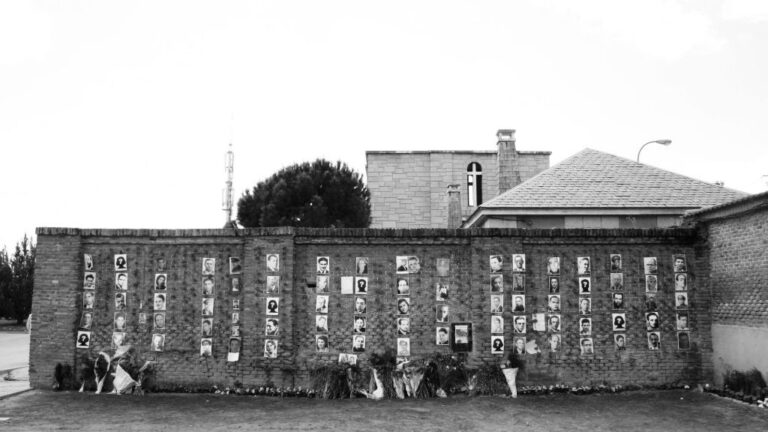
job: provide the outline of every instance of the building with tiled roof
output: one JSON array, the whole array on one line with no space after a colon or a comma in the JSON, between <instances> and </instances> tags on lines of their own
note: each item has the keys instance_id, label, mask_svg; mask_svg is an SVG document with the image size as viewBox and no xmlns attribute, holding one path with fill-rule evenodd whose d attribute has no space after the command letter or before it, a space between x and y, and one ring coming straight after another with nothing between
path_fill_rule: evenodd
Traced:
<instances>
[{"instance_id":1,"label":"building with tiled roof","mask_svg":"<svg viewBox=\"0 0 768 432\"><path fill-rule=\"evenodd\" d=\"M648 228L678 226L685 212L718 205L747 196L748 194L688 177L592 149L585 149L479 206L465 221L461 227L569 228Z\"/></svg>"}]
</instances>

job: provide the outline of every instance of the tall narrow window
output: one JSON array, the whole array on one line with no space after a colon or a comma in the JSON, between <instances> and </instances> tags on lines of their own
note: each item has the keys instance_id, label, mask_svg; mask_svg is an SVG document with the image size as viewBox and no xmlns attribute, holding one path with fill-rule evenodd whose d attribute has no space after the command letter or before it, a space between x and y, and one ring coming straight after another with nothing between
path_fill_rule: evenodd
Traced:
<instances>
[{"instance_id":1,"label":"tall narrow window","mask_svg":"<svg viewBox=\"0 0 768 432\"><path fill-rule=\"evenodd\" d=\"M482 204L482 169L480 164L472 161L467 168L467 188L468 206L473 207Z\"/></svg>"}]
</instances>

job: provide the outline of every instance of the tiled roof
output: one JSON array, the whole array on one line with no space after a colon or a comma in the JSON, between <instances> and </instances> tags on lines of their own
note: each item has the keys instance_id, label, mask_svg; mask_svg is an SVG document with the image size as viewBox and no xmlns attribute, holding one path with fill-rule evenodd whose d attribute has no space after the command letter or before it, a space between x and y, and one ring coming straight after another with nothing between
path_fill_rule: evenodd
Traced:
<instances>
[{"instance_id":1,"label":"tiled roof","mask_svg":"<svg viewBox=\"0 0 768 432\"><path fill-rule=\"evenodd\" d=\"M745 193L715 185L599 151L587 148L493 199L482 204L479 209L525 208L699 208L712 206L745 197Z\"/></svg>"}]
</instances>

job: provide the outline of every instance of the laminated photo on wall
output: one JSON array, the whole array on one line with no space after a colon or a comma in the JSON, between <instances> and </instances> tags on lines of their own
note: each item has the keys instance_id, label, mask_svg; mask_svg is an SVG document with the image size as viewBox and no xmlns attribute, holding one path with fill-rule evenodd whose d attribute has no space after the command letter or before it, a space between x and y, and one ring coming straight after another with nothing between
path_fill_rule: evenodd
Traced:
<instances>
[{"instance_id":1,"label":"laminated photo on wall","mask_svg":"<svg viewBox=\"0 0 768 432\"><path fill-rule=\"evenodd\" d=\"M92 291L87 291L83 293L83 309L87 310L91 310L94 308L95 298L95 293Z\"/></svg>"},{"instance_id":2,"label":"laminated photo on wall","mask_svg":"<svg viewBox=\"0 0 768 432\"><path fill-rule=\"evenodd\" d=\"M365 347L366 337L363 335L354 335L352 338L353 352L358 353L365 352Z\"/></svg>"},{"instance_id":3,"label":"laminated photo on wall","mask_svg":"<svg viewBox=\"0 0 768 432\"><path fill-rule=\"evenodd\" d=\"M167 263L165 258L161 257L156 259L155 264L155 270L158 272L165 272L167 268Z\"/></svg>"},{"instance_id":4,"label":"laminated photo on wall","mask_svg":"<svg viewBox=\"0 0 768 432\"><path fill-rule=\"evenodd\" d=\"M622 258L620 254L610 254L610 272L617 272L617 273L622 271Z\"/></svg>"},{"instance_id":5,"label":"laminated photo on wall","mask_svg":"<svg viewBox=\"0 0 768 432\"><path fill-rule=\"evenodd\" d=\"M93 259L91 255L89 254L84 254L83 259L84 257L84 269L85 271L89 271L93 269Z\"/></svg>"},{"instance_id":6,"label":"laminated photo on wall","mask_svg":"<svg viewBox=\"0 0 768 432\"><path fill-rule=\"evenodd\" d=\"M233 337L241 337L240 334L240 326L238 325L232 325L230 329L230 336Z\"/></svg>"},{"instance_id":7,"label":"laminated photo on wall","mask_svg":"<svg viewBox=\"0 0 768 432\"><path fill-rule=\"evenodd\" d=\"M590 257L577 257L577 271L578 275L589 275L591 272L591 262Z\"/></svg>"},{"instance_id":8,"label":"laminated photo on wall","mask_svg":"<svg viewBox=\"0 0 768 432\"><path fill-rule=\"evenodd\" d=\"M399 274L407 274L408 272L408 256L396 256L396 273Z\"/></svg>"},{"instance_id":9,"label":"laminated photo on wall","mask_svg":"<svg viewBox=\"0 0 768 432\"><path fill-rule=\"evenodd\" d=\"M436 263L437 275L440 277L448 277L450 272L450 258L437 258Z\"/></svg>"},{"instance_id":10,"label":"laminated photo on wall","mask_svg":"<svg viewBox=\"0 0 768 432\"><path fill-rule=\"evenodd\" d=\"M397 356L403 357L407 357L411 355L410 346L410 338L397 338Z\"/></svg>"},{"instance_id":11,"label":"laminated photo on wall","mask_svg":"<svg viewBox=\"0 0 768 432\"><path fill-rule=\"evenodd\" d=\"M503 257L500 255L490 255L489 260L489 265L491 274L492 273L501 273L503 268Z\"/></svg>"},{"instance_id":12,"label":"laminated photo on wall","mask_svg":"<svg viewBox=\"0 0 768 432\"><path fill-rule=\"evenodd\" d=\"M645 275L646 288L646 292L657 292L658 290L658 279L657 275L652 275L648 274L650 275Z\"/></svg>"},{"instance_id":13,"label":"laminated photo on wall","mask_svg":"<svg viewBox=\"0 0 768 432\"><path fill-rule=\"evenodd\" d=\"M152 336L151 347L150 345L150 350L154 352L161 352L164 350L165 336L164 334L160 334L154 333Z\"/></svg>"},{"instance_id":14,"label":"laminated photo on wall","mask_svg":"<svg viewBox=\"0 0 768 432\"><path fill-rule=\"evenodd\" d=\"M277 336L279 333L279 320L276 318L266 318L265 323L265 336Z\"/></svg>"},{"instance_id":15,"label":"laminated photo on wall","mask_svg":"<svg viewBox=\"0 0 768 432\"><path fill-rule=\"evenodd\" d=\"M591 302L591 298L582 296L580 297L579 298L579 314L582 315L590 315L592 312Z\"/></svg>"},{"instance_id":16,"label":"laminated photo on wall","mask_svg":"<svg viewBox=\"0 0 768 432\"><path fill-rule=\"evenodd\" d=\"M437 283L436 284L436 295L435 297L436 301L445 301L449 299L449 286L447 283L439 282Z\"/></svg>"},{"instance_id":17,"label":"laminated photo on wall","mask_svg":"<svg viewBox=\"0 0 768 432\"><path fill-rule=\"evenodd\" d=\"M200 355L203 357L208 357L212 356L212 338L203 338L202 340L201 338L200 351Z\"/></svg>"},{"instance_id":18,"label":"laminated photo on wall","mask_svg":"<svg viewBox=\"0 0 768 432\"><path fill-rule=\"evenodd\" d=\"M626 331L626 313L612 313L612 325L613 331Z\"/></svg>"},{"instance_id":19,"label":"laminated photo on wall","mask_svg":"<svg viewBox=\"0 0 768 432\"><path fill-rule=\"evenodd\" d=\"M397 336L408 336L410 333L410 318L406 317L401 317L396 319L397 325Z\"/></svg>"},{"instance_id":20,"label":"laminated photo on wall","mask_svg":"<svg viewBox=\"0 0 768 432\"><path fill-rule=\"evenodd\" d=\"M350 276L343 276L340 278L341 288L341 294L353 294L354 292L354 277Z\"/></svg>"},{"instance_id":21,"label":"laminated photo on wall","mask_svg":"<svg viewBox=\"0 0 768 432\"><path fill-rule=\"evenodd\" d=\"M505 347L504 346L504 335L491 335L491 354L503 355Z\"/></svg>"},{"instance_id":22,"label":"laminated photo on wall","mask_svg":"<svg viewBox=\"0 0 768 432\"><path fill-rule=\"evenodd\" d=\"M367 294L368 292L368 277L356 277L355 280L355 294Z\"/></svg>"},{"instance_id":23,"label":"laminated photo on wall","mask_svg":"<svg viewBox=\"0 0 768 432\"><path fill-rule=\"evenodd\" d=\"M490 312L493 313L503 313L503 295L491 295L490 302Z\"/></svg>"},{"instance_id":24,"label":"laminated photo on wall","mask_svg":"<svg viewBox=\"0 0 768 432\"><path fill-rule=\"evenodd\" d=\"M124 291L128 289L128 277L127 273L116 273L115 276L115 289Z\"/></svg>"},{"instance_id":25,"label":"laminated photo on wall","mask_svg":"<svg viewBox=\"0 0 768 432\"><path fill-rule=\"evenodd\" d=\"M316 294L329 294L329 275L317 275L316 278L316 283L315 290Z\"/></svg>"},{"instance_id":26,"label":"laminated photo on wall","mask_svg":"<svg viewBox=\"0 0 768 432\"><path fill-rule=\"evenodd\" d=\"M231 315L231 324L236 324L234 325L240 324L240 313L236 311L233 311Z\"/></svg>"},{"instance_id":27,"label":"laminated photo on wall","mask_svg":"<svg viewBox=\"0 0 768 432\"><path fill-rule=\"evenodd\" d=\"M203 275L214 275L215 273L215 267L216 259L211 257L204 257L202 260L202 270L201 270Z\"/></svg>"},{"instance_id":28,"label":"laminated photo on wall","mask_svg":"<svg viewBox=\"0 0 768 432\"><path fill-rule=\"evenodd\" d=\"M269 295L274 295L279 294L280 290L280 276L266 276L266 288L265 292ZM325 278L325 284L324 288L327 293L327 284L328 280L326 275Z\"/></svg>"},{"instance_id":29,"label":"laminated photo on wall","mask_svg":"<svg viewBox=\"0 0 768 432\"><path fill-rule=\"evenodd\" d=\"M561 300L560 295L548 295L547 307L547 311L550 313L559 313L561 310Z\"/></svg>"},{"instance_id":30,"label":"laminated photo on wall","mask_svg":"<svg viewBox=\"0 0 768 432\"><path fill-rule=\"evenodd\" d=\"M530 328L535 332L544 332L548 329L546 328L547 322L546 313L532 313L531 316Z\"/></svg>"},{"instance_id":31,"label":"laminated photo on wall","mask_svg":"<svg viewBox=\"0 0 768 432\"><path fill-rule=\"evenodd\" d=\"M554 275L559 275L560 273L560 258L558 257L548 257L547 260L547 274L551 276Z\"/></svg>"},{"instance_id":32,"label":"laminated photo on wall","mask_svg":"<svg viewBox=\"0 0 768 432\"><path fill-rule=\"evenodd\" d=\"M494 334L502 334L504 331L504 319L502 315L492 315L491 318L491 333Z\"/></svg>"},{"instance_id":33,"label":"laminated photo on wall","mask_svg":"<svg viewBox=\"0 0 768 432\"><path fill-rule=\"evenodd\" d=\"M526 355L526 336L517 336L513 338L513 345L512 349L514 354L519 355Z\"/></svg>"},{"instance_id":34,"label":"laminated photo on wall","mask_svg":"<svg viewBox=\"0 0 768 432\"><path fill-rule=\"evenodd\" d=\"M154 277L154 289L156 290L165 291L167 288L167 274L165 273L156 273Z\"/></svg>"},{"instance_id":35,"label":"laminated photo on wall","mask_svg":"<svg viewBox=\"0 0 768 432\"><path fill-rule=\"evenodd\" d=\"M687 265L686 258L684 254L676 254L672 256L673 266L673 273L683 273L687 272Z\"/></svg>"},{"instance_id":36,"label":"laminated photo on wall","mask_svg":"<svg viewBox=\"0 0 768 432\"><path fill-rule=\"evenodd\" d=\"M512 290L516 292L525 292L525 278L524 274L520 274L516 273L512 275Z\"/></svg>"},{"instance_id":37,"label":"laminated photo on wall","mask_svg":"<svg viewBox=\"0 0 768 432\"><path fill-rule=\"evenodd\" d=\"M316 297L316 306L315 308L317 313L326 314L328 313L329 296L325 295L320 295Z\"/></svg>"},{"instance_id":38,"label":"laminated photo on wall","mask_svg":"<svg viewBox=\"0 0 768 432\"><path fill-rule=\"evenodd\" d=\"M126 293L122 292L117 292L119 293L115 293L115 310L118 311L124 311L126 308L126 302L127 300Z\"/></svg>"},{"instance_id":39,"label":"laminated photo on wall","mask_svg":"<svg viewBox=\"0 0 768 432\"><path fill-rule=\"evenodd\" d=\"M147 322L147 317L146 313L142 312L141 311L138 315L138 323L141 325L145 325Z\"/></svg>"},{"instance_id":40,"label":"laminated photo on wall","mask_svg":"<svg viewBox=\"0 0 768 432\"><path fill-rule=\"evenodd\" d=\"M620 291L624 289L623 273L611 273L610 276L610 289L614 291Z\"/></svg>"},{"instance_id":41,"label":"laminated photo on wall","mask_svg":"<svg viewBox=\"0 0 768 432\"><path fill-rule=\"evenodd\" d=\"M328 256L318 256L316 259L316 270L317 274L330 274L330 260Z\"/></svg>"},{"instance_id":42,"label":"laminated photo on wall","mask_svg":"<svg viewBox=\"0 0 768 432\"><path fill-rule=\"evenodd\" d=\"M76 348L79 349L86 349L90 347L91 335L91 331L77 331Z\"/></svg>"},{"instance_id":43,"label":"laminated photo on wall","mask_svg":"<svg viewBox=\"0 0 768 432\"><path fill-rule=\"evenodd\" d=\"M580 336L591 336L592 330L592 320L593 319L584 317L579 319L579 332Z\"/></svg>"},{"instance_id":44,"label":"laminated photo on wall","mask_svg":"<svg viewBox=\"0 0 768 432\"><path fill-rule=\"evenodd\" d=\"M84 277L83 284L83 288L87 290L94 290L96 286L96 273L94 272L85 272Z\"/></svg>"},{"instance_id":45,"label":"laminated photo on wall","mask_svg":"<svg viewBox=\"0 0 768 432\"><path fill-rule=\"evenodd\" d=\"M648 349L651 350L659 350L660 348L660 337L661 333L657 331L653 331L655 332L651 332L647 333L648 345Z\"/></svg>"},{"instance_id":46,"label":"laminated photo on wall","mask_svg":"<svg viewBox=\"0 0 768 432\"><path fill-rule=\"evenodd\" d=\"M626 348L626 334L622 333L616 333L618 334L614 334L614 341L615 349L618 350L625 350Z\"/></svg>"},{"instance_id":47,"label":"laminated photo on wall","mask_svg":"<svg viewBox=\"0 0 768 432\"><path fill-rule=\"evenodd\" d=\"M126 316L124 312L117 312L115 313L114 314L114 331L124 332L126 329Z\"/></svg>"},{"instance_id":48,"label":"laminated photo on wall","mask_svg":"<svg viewBox=\"0 0 768 432\"><path fill-rule=\"evenodd\" d=\"M80 324L79 326L81 329L88 330L91 328L93 320L93 316L92 312L84 312L81 316Z\"/></svg>"},{"instance_id":49,"label":"laminated photo on wall","mask_svg":"<svg viewBox=\"0 0 768 432\"><path fill-rule=\"evenodd\" d=\"M206 298L202 299L202 316L206 317L213 316L214 306L214 299L212 298Z\"/></svg>"},{"instance_id":50,"label":"laminated photo on wall","mask_svg":"<svg viewBox=\"0 0 768 432\"><path fill-rule=\"evenodd\" d=\"M561 341L561 336L558 334L550 334L547 340L547 347L550 353L556 353L560 352L562 344Z\"/></svg>"},{"instance_id":51,"label":"laminated photo on wall","mask_svg":"<svg viewBox=\"0 0 768 432\"><path fill-rule=\"evenodd\" d=\"M676 309L688 309L688 296L687 292L676 292L675 295L675 305Z\"/></svg>"},{"instance_id":52,"label":"laminated photo on wall","mask_svg":"<svg viewBox=\"0 0 768 432\"><path fill-rule=\"evenodd\" d=\"M398 315L406 315L410 313L410 298L399 298L397 301L397 311Z\"/></svg>"},{"instance_id":53,"label":"laminated photo on wall","mask_svg":"<svg viewBox=\"0 0 768 432\"><path fill-rule=\"evenodd\" d=\"M328 333L328 319L327 315L315 315L315 322L316 332Z\"/></svg>"},{"instance_id":54,"label":"laminated photo on wall","mask_svg":"<svg viewBox=\"0 0 768 432\"><path fill-rule=\"evenodd\" d=\"M329 350L329 345L328 336L326 335L316 335L316 352L321 353L327 353Z\"/></svg>"},{"instance_id":55,"label":"laminated photo on wall","mask_svg":"<svg viewBox=\"0 0 768 432\"><path fill-rule=\"evenodd\" d=\"M503 280L503 275L492 275L490 279L490 292L495 293L503 293L503 287L504 289Z\"/></svg>"},{"instance_id":56,"label":"laminated photo on wall","mask_svg":"<svg viewBox=\"0 0 768 432\"><path fill-rule=\"evenodd\" d=\"M396 290L395 290L397 295L403 295L405 296L410 295L410 288L408 279L405 277L399 277L397 278L396 279Z\"/></svg>"},{"instance_id":57,"label":"laminated photo on wall","mask_svg":"<svg viewBox=\"0 0 768 432\"><path fill-rule=\"evenodd\" d=\"M204 318L203 320L202 318L201 329L201 337L204 338L208 338L212 337L212 319L208 318Z\"/></svg>"},{"instance_id":58,"label":"laminated photo on wall","mask_svg":"<svg viewBox=\"0 0 768 432\"><path fill-rule=\"evenodd\" d=\"M238 277L235 277L231 278L231 291L234 292L239 292L241 287L240 278Z\"/></svg>"},{"instance_id":59,"label":"laminated photo on wall","mask_svg":"<svg viewBox=\"0 0 768 432\"><path fill-rule=\"evenodd\" d=\"M687 312L679 312L681 313L677 313L676 320L676 329L679 330L689 330L689 317Z\"/></svg>"},{"instance_id":60,"label":"laminated photo on wall","mask_svg":"<svg viewBox=\"0 0 768 432\"><path fill-rule=\"evenodd\" d=\"M408 273L413 274L417 273L421 270L419 258L415 256L409 256L408 259Z\"/></svg>"},{"instance_id":61,"label":"laminated photo on wall","mask_svg":"<svg viewBox=\"0 0 768 432\"><path fill-rule=\"evenodd\" d=\"M678 332L677 337L678 335L678 349L681 350L689 350L690 348L690 336L689 332Z\"/></svg>"},{"instance_id":62,"label":"laminated photo on wall","mask_svg":"<svg viewBox=\"0 0 768 432\"><path fill-rule=\"evenodd\" d=\"M554 276L548 278L548 283L549 293L552 294L558 294L560 291L559 277Z\"/></svg>"},{"instance_id":63,"label":"laminated photo on wall","mask_svg":"<svg viewBox=\"0 0 768 432\"><path fill-rule=\"evenodd\" d=\"M524 273L526 270L526 258L525 254L513 254L512 259L512 271L518 273Z\"/></svg>"},{"instance_id":64,"label":"laminated photo on wall","mask_svg":"<svg viewBox=\"0 0 768 432\"><path fill-rule=\"evenodd\" d=\"M363 297L355 297L354 313L358 314L362 314L366 313L367 306L366 303L366 299Z\"/></svg>"},{"instance_id":65,"label":"laminated photo on wall","mask_svg":"<svg viewBox=\"0 0 768 432\"><path fill-rule=\"evenodd\" d=\"M649 312L652 311L656 311L657 309L657 304L656 293L646 293L645 296L645 310Z\"/></svg>"},{"instance_id":66,"label":"laminated photo on wall","mask_svg":"<svg viewBox=\"0 0 768 432\"><path fill-rule=\"evenodd\" d=\"M232 309L235 311L239 311L240 309L240 300L238 299L233 299L232 302Z\"/></svg>"},{"instance_id":67,"label":"laminated photo on wall","mask_svg":"<svg viewBox=\"0 0 768 432\"><path fill-rule=\"evenodd\" d=\"M524 334L527 332L526 317L523 315L513 315L513 332L516 334Z\"/></svg>"},{"instance_id":68,"label":"laminated photo on wall","mask_svg":"<svg viewBox=\"0 0 768 432\"><path fill-rule=\"evenodd\" d=\"M645 314L646 326L646 331L657 331L660 327L660 320L658 312L650 312Z\"/></svg>"},{"instance_id":69,"label":"laminated photo on wall","mask_svg":"<svg viewBox=\"0 0 768 432\"><path fill-rule=\"evenodd\" d=\"M685 273L676 273L674 277L675 279L675 291L687 291L687 274Z\"/></svg>"},{"instance_id":70,"label":"laminated photo on wall","mask_svg":"<svg viewBox=\"0 0 768 432\"><path fill-rule=\"evenodd\" d=\"M114 257L114 270L117 271L125 271L128 269L127 264L127 254L115 254Z\"/></svg>"},{"instance_id":71,"label":"laminated photo on wall","mask_svg":"<svg viewBox=\"0 0 768 432\"><path fill-rule=\"evenodd\" d=\"M229 346L227 358L227 362L235 362L239 361L239 357L241 345L241 339L238 337L231 337L229 340Z\"/></svg>"},{"instance_id":72,"label":"laminated photo on wall","mask_svg":"<svg viewBox=\"0 0 768 432\"><path fill-rule=\"evenodd\" d=\"M210 276L205 276L207 277L203 277L201 284L202 290L202 297L209 297L213 296L215 283L214 278Z\"/></svg>"},{"instance_id":73,"label":"laminated photo on wall","mask_svg":"<svg viewBox=\"0 0 768 432\"><path fill-rule=\"evenodd\" d=\"M229 257L229 271L230 275L234 275L241 274L242 270L242 268L241 261L239 257Z\"/></svg>"},{"instance_id":74,"label":"laminated photo on wall","mask_svg":"<svg viewBox=\"0 0 768 432\"><path fill-rule=\"evenodd\" d=\"M125 339L126 335L125 332L113 332L112 337L112 349L116 350L117 349L125 344Z\"/></svg>"},{"instance_id":75,"label":"laminated photo on wall","mask_svg":"<svg viewBox=\"0 0 768 432\"><path fill-rule=\"evenodd\" d=\"M580 338L580 341L581 355L590 355L594 354L594 344L592 338Z\"/></svg>"},{"instance_id":76,"label":"laminated photo on wall","mask_svg":"<svg viewBox=\"0 0 768 432\"><path fill-rule=\"evenodd\" d=\"M547 317L547 332L557 333L561 331L561 316L558 314L548 314Z\"/></svg>"},{"instance_id":77,"label":"laminated photo on wall","mask_svg":"<svg viewBox=\"0 0 768 432\"><path fill-rule=\"evenodd\" d=\"M165 312L158 312L153 314L153 329L156 331L165 331L166 325L166 319Z\"/></svg>"},{"instance_id":78,"label":"laminated photo on wall","mask_svg":"<svg viewBox=\"0 0 768 432\"><path fill-rule=\"evenodd\" d=\"M369 259L368 257L356 257L355 266L355 271L356 275L368 275Z\"/></svg>"},{"instance_id":79,"label":"laminated photo on wall","mask_svg":"<svg viewBox=\"0 0 768 432\"><path fill-rule=\"evenodd\" d=\"M624 309L624 294L620 292L614 292L616 293L612 293L612 308L615 310L619 310Z\"/></svg>"},{"instance_id":80,"label":"laminated photo on wall","mask_svg":"<svg viewBox=\"0 0 768 432\"><path fill-rule=\"evenodd\" d=\"M274 316L279 314L279 300L281 300L277 297L268 297L265 304L266 306L266 315L270 315Z\"/></svg>"},{"instance_id":81,"label":"laminated photo on wall","mask_svg":"<svg viewBox=\"0 0 768 432\"><path fill-rule=\"evenodd\" d=\"M590 277L580 277L578 278L579 286L579 294L587 295L591 294L591 281Z\"/></svg>"},{"instance_id":82,"label":"laminated photo on wall","mask_svg":"<svg viewBox=\"0 0 768 432\"><path fill-rule=\"evenodd\" d=\"M644 257L643 261L644 265L644 273L647 275L653 275L657 274L658 266L656 257Z\"/></svg>"},{"instance_id":83,"label":"laminated photo on wall","mask_svg":"<svg viewBox=\"0 0 768 432\"><path fill-rule=\"evenodd\" d=\"M274 273L279 272L280 268L280 258L279 254L271 253L266 255L265 259L266 263L266 268L268 272Z\"/></svg>"},{"instance_id":84,"label":"laminated photo on wall","mask_svg":"<svg viewBox=\"0 0 768 432\"><path fill-rule=\"evenodd\" d=\"M513 295L512 298L513 305L512 306L512 312L519 313L523 313L526 311L525 306L525 296L523 295Z\"/></svg>"},{"instance_id":85,"label":"laminated photo on wall","mask_svg":"<svg viewBox=\"0 0 768 432\"><path fill-rule=\"evenodd\" d=\"M451 347L454 352L472 352L472 323L455 323L451 325Z\"/></svg>"},{"instance_id":86,"label":"laminated photo on wall","mask_svg":"<svg viewBox=\"0 0 768 432\"><path fill-rule=\"evenodd\" d=\"M445 323L449 322L450 318L450 308L447 304L436 305L436 322L441 323Z\"/></svg>"},{"instance_id":87,"label":"laminated photo on wall","mask_svg":"<svg viewBox=\"0 0 768 432\"><path fill-rule=\"evenodd\" d=\"M436 332L436 345L440 345L444 346L449 344L449 328L447 327L436 327L435 334Z\"/></svg>"},{"instance_id":88,"label":"laminated photo on wall","mask_svg":"<svg viewBox=\"0 0 768 432\"><path fill-rule=\"evenodd\" d=\"M365 316L356 315L353 319L353 333L358 334L362 334L366 332L367 324L367 320Z\"/></svg>"}]
</instances>

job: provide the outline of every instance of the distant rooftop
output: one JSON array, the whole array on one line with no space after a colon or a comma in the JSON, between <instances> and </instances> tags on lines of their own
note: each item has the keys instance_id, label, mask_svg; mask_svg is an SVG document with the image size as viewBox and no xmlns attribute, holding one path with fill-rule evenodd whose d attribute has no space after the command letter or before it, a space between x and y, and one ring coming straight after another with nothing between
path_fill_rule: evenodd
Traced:
<instances>
[{"instance_id":1,"label":"distant rooftop","mask_svg":"<svg viewBox=\"0 0 768 432\"><path fill-rule=\"evenodd\" d=\"M498 151L487 151L465 150L431 150L409 151L386 151L370 150L365 152L368 154L479 154L496 155ZM522 151L518 150L517 154L534 155L551 155L551 151Z\"/></svg>"}]
</instances>

